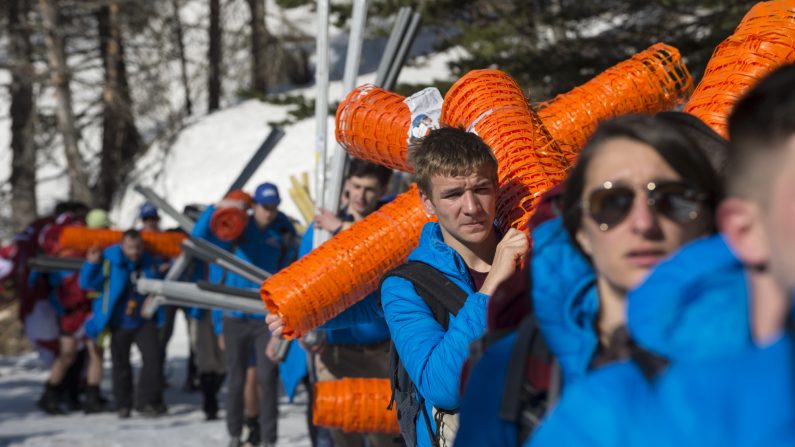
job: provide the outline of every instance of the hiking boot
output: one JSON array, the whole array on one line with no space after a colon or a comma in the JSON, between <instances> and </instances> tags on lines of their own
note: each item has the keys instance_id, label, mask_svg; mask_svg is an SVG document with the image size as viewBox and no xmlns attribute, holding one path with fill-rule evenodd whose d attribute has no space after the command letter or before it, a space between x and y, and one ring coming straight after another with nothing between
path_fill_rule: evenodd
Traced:
<instances>
[{"instance_id":1,"label":"hiking boot","mask_svg":"<svg viewBox=\"0 0 795 447\"><path fill-rule=\"evenodd\" d=\"M86 387L85 394L85 400L83 404L83 409L86 414L100 413L106 411L107 406L100 394L99 386L95 385L90 385Z\"/></svg>"},{"instance_id":2,"label":"hiking boot","mask_svg":"<svg viewBox=\"0 0 795 447\"><path fill-rule=\"evenodd\" d=\"M117 414L119 419L127 419L131 417L131 408L127 407L122 407L117 410Z\"/></svg>"},{"instance_id":3,"label":"hiking boot","mask_svg":"<svg viewBox=\"0 0 795 447\"><path fill-rule=\"evenodd\" d=\"M200 381L203 398L203 410L207 420L213 420L217 419L218 408L217 391L217 384L219 379L217 374L209 373L200 375Z\"/></svg>"},{"instance_id":4,"label":"hiking boot","mask_svg":"<svg viewBox=\"0 0 795 447\"><path fill-rule=\"evenodd\" d=\"M144 406L137 410L141 416L146 417L158 417L163 415L167 413L167 407L162 402L157 404L148 404Z\"/></svg>"},{"instance_id":5,"label":"hiking boot","mask_svg":"<svg viewBox=\"0 0 795 447\"><path fill-rule=\"evenodd\" d=\"M248 431L248 435L244 443L254 446L260 445L261 440L261 435L259 421L259 416L253 416L245 419L245 425Z\"/></svg>"},{"instance_id":6,"label":"hiking boot","mask_svg":"<svg viewBox=\"0 0 795 447\"><path fill-rule=\"evenodd\" d=\"M38 407L47 414L54 415L59 415L64 413L60 406L57 386L46 382L42 395L37 402Z\"/></svg>"}]
</instances>

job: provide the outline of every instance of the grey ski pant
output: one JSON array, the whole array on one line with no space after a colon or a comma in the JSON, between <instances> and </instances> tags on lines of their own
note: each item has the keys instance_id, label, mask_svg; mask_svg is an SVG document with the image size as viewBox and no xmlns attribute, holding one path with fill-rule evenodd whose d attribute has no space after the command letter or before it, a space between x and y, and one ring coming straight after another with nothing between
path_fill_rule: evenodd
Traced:
<instances>
[{"instance_id":1,"label":"grey ski pant","mask_svg":"<svg viewBox=\"0 0 795 447\"><path fill-rule=\"evenodd\" d=\"M262 441L275 443L277 439L278 405L278 367L264 353L271 334L264 321L224 317L223 324L223 331L227 372L226 420L229 436L240 437L244 422L244 394L245 378L250 356L253 348L256 358L257 380L261 388L260 405L260 425Z\"/></svg>"}]
</instances>

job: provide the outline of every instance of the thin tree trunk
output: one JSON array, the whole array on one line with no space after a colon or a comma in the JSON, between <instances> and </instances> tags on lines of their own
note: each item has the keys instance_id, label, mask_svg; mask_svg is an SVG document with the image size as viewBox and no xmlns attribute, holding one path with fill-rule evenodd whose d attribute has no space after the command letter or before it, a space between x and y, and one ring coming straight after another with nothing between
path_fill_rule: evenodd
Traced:
<instances>
[{"instance_id":1,"label":"thin tree trunk","mask_svg":"<svg viewBox=\"0 0 795 447\"><path fill-rule=\"evenodd\" d=\"M36 175L36 147L34 143L34 113L32 51L32 45L30 40L31 26L27 18L30 8L29 0L10 0L8 5L10 36L10 50L12 66L11 99L10 113L12 122L11 148L12 152L11 191L12 225L15 233L21 231L31 222L37 218Z\"/></svg>"},{"instance_id":2,"label":"thin tree trunk","mask_svg":"<svg viewBox=\"0 0 795 447\"><path fill-rule=\"evenodd\" d=\"M70 199L84 202L91 207L93 200L83 159L79 151L79 135L75 124L70 87L70 75L66 61L64 41L60 33L56 0L38 0L42 15L42 22L46 45L52 85L56 96L56 115L58 127L62 135L67 165L67 171L70 181Z\"/></svg>"},{"instance_id":3,"label":"thin tree trunk","mask_svg":"<svg viewBox=\"0 0 795 447\"><path fill-rule=\"evenodd\" d=\"M119 4L114 1L105 6L101 7L97 15L99 28L100 50L104 63L105 79L103 90L103 135L99 178L96 187L96 198L102 207L109 208L112 204L115 193L125 182L129 168L140 148L140 137L135 126L123 52L119 15Z\"/></svg>"},{"instance_id":4,"label":"thin tree trunk","mask_svg":"<svg viewBox=\"0 0 795 447\"><path fill-rule=\"evenodd\" d=\"M174 11L174 29L181 69L181 78L184 90L185 100L185 106L187 115L192 115L192 107L191 94L188 75L183 32L182 24L179 12L180 10L180 0L172 0L172 7Z\"/></svg>"},{"instance_id":5,"label":"thin tree trunk","mask_svg":"<svg viewBox=\"0 0 795 447\"><path fill-rule=\"evenodd\" d=\"M210 17L209 40L209 61L208 110L211 112L216 110L220 107L221 84L221 64L222 54L221 45L222 33L220 17L220 0L210 0Z\"/></svg>"},{"instance_id":6,"label":"thin tree trunk","mask_svg":"<svg viewBox=\"0 0 795 447\"><path fill-rule=\"evenodd\" d=\"M247 0L250 9L251 21L251 31L252 71L251 88L255 91L263 94L267 92L268 77L267 66L267 56L268 34L265 25L265 7L264 0Z\"/></svg>"}]
</instances>

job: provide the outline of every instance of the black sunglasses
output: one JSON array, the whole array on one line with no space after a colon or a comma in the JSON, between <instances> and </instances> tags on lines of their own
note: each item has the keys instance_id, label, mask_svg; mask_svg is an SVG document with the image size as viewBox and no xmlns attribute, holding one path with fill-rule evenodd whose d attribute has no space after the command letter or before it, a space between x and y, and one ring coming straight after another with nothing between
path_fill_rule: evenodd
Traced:
<instances>
[{"instance_id":1,"label":"black sunglasses","mask_svg":"<svg viewBox=\"0 0 795 447\"><path fill-rule=\"evenodd\" d=\"M699 216L707 196L696 188L686 183L677 181L668 182L649 182L643 189L647 197L647 204L654 212L678 223L685 223L693 221ZM628 186L606 182L601 187L591 192L587 200L583 201L582 208L599 226L600 230L606 231L624 221L631 211L635 200L636 190Z\"/></svg>"}]
</instances>

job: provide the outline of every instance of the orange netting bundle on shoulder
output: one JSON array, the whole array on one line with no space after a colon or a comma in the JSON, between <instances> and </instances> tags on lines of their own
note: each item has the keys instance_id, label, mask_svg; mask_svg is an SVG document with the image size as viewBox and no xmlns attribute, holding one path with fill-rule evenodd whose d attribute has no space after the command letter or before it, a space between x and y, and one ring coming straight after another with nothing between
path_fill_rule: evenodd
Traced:
<instances>
[{"instance_id":1,"label":"orange netting bundle on shoulder","mask_svg":"<svg viewBox=\"0 0 795 447\"><path fill-rule=\"evenodd\" d=\"M423 210L416 185L352 226L338 234L294 263L270 277L261 285L261 296L268 310L281 316L285 326L284 334L288 337L297 337L319 326L340 313L376 289L383 274L404 262L408 255L418 244L422 226L430 220Z\"/></svg>"},{"instance_id":2,"label":"orange netting bundle on shoulder","mask_svg":"<svg viewBox=\"0 0 795 447\"><path fill-rule=\"evenodd\" d=\"M692 91L693 81L677 49L662 43L657 43L629 59L611 67L581 86L538 105L538 115L551 135L558 143L570 163L574 163L581 149L594 130L598 122L619 115L631 113L654 113L670 109L685 98Z\"/></svg>"},{"instance_id":3,"label":"orange netting bundle on shoulder","mask_svg":"<svg viewBox=\"0 0 795 447\"><path fill-rule=\"evenodd\" d=\"M703 78L696 88L684 110L696 116L709 125L721 135L728 138L727 119L733 106L742 95L759 80L780 65L795 62L795 0L780 0L758 3L747 13L732 35L722 42L715 50L707 66Z\"/></svg>"},{"instance_id":4,"label":"orange netting bundle on shoulder","mask_svg":"<svg viewBox=\"0 0 795 447\"><path fill-rule=\"evenodd\" d=\"M391 168L410 172L406 163L407 141L411 118L411 113L402 96L371 85L367 84L355 89L349 93L337 109L336 120L336 139L351 156L364 159Z\"/></svg>"},{"instance_id":5,"label":"orange netting bundle on shoulder","mask_svg":"<svg viewBox=\"0 0 795 447\"><path fill-rule=\"evenodd\" d=\"M90 228L77 226L70 226L64 228L59 237L59 243L61 247L83 252L94 246L105 247L121 242L123 233L119 230ZM177 257L181 251L181 243L187 236L180 232L162 232L142 231L141 234L145 248L148 252L168 257Z\"/></svg>"},{"instance_id":6,"label":"orange netting bundle on shoulder","mask_svg":"<svg viewBox=\"0 0 795 447\"><path fill-rule=\"evenodd\" d=\"M524 231L540 197L546 191L565 179L568 164L559 147L546 130L536 114L529 107L520 88L512 78L501 71L488 69L471 71L454 84L445 97L440 121L451 126L459 126L477 133L491 148L498 162L497 218L503 232L512 227Z\"/></svg>"},{"instance_id":7,"label":"orange netting bundle on shoulder","mask_svg":"<svg viewBox=\"0 0 795 447\"><path fill-rule=\"evenodd\" d=\"M371 433L392 433L396 434L400 432L398 423L396 409L388 410L391 397L391 384L389 379L345 378L338 380L318 382L315 385L315 393L313 407L313 424L320 426L340 429L346 432Z\"/></svg>"}]
</instances>

